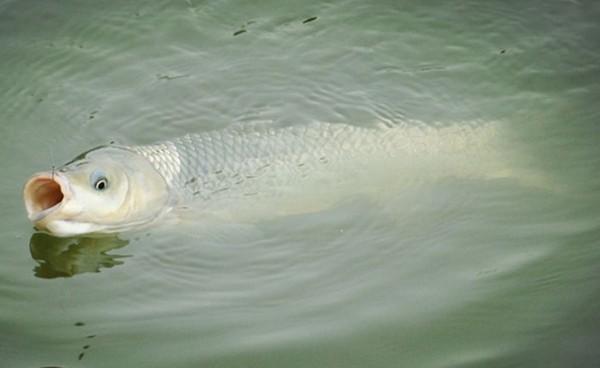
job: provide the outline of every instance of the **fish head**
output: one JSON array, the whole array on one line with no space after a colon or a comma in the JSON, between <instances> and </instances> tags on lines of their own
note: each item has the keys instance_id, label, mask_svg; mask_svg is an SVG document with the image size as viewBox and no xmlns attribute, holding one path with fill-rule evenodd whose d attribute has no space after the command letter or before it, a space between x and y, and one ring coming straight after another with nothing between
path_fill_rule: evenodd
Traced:
<instances>
[{"instance_id":1,"label":"fish head","mask_svg":"<svg viewBox=\"0 0 600 368\"><path fill-rule=\"evenodd\" d=\"M169 194L166 182L147 159L125 147L113 146L102 146L83 153L65 165L55 170L34 174L25 184L23 194L28 217L37 229L62 237L89 234L111 234L140 227L151 222L160 216L168 208Z\"/></svg>"}]
</instances>

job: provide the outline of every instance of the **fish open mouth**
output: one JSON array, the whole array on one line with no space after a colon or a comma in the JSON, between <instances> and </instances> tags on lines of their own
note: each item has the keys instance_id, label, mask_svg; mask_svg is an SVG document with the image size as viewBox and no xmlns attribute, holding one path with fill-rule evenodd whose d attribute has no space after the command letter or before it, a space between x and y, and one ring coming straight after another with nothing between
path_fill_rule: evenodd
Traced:
<instances>
[{"instance_id":1,"label":"fish open mouth","mask_svg":"<svg viewBox=\"0 0 600 368\"><path fill-rule=\"evenodd\" d=\"M29 219L34 222L41 220L44 217L62 204L67 194L66 187L64 180L57 175L50 175L47 173L41 173L33 176L25 185L24 190L24 200Z\"/></svg>"}]
</instances>

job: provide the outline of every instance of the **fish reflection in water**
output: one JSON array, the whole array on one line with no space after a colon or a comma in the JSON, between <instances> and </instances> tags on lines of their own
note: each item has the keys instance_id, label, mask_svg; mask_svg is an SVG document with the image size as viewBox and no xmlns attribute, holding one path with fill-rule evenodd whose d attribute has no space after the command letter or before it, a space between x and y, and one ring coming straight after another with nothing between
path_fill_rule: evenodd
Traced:
<instances>
[{"instance_id":1,"label":"fish reflection in water","mask_svg":"<svg viewBox=\"0 0 600 368\"><path fill-rule=\"evenodd\" d=\"M33 270L36 277L43 278L71 277L83 273L98 273L104 268L110 268L123 264L128 255L107 254L112 250L126 246L130 242L116 237L90 238L86 237L59 238L43 233L34 233L30 240L30 248L31 256L38 264Z\"/></svg>"}]
</instances>

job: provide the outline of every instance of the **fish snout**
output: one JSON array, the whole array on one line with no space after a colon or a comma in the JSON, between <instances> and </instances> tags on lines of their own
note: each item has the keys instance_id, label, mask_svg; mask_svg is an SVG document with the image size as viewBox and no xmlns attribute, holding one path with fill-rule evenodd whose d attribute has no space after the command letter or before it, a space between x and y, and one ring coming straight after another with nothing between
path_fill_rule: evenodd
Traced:
<instances>
[{"instance_id":1,"label":"fish snout","mask_svg":"<svg viewBox=\"0 0 600 368\"><path fill-rule=\"evenodd\" d=\"M58 173L43 172L34 175L28 180L24 187L23 193L25 205L27 211L28 217L34 224L42 220L50 214L62 206L65 201L70 197L67 180Z\"/></svg>"}]
</instances>

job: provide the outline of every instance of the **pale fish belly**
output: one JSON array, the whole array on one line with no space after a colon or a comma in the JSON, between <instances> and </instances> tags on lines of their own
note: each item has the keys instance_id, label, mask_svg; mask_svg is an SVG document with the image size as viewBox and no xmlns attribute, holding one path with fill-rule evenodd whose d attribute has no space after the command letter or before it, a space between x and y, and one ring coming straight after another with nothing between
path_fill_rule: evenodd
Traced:
<instances>
[{"instance_id":1,"label":"pale fish belly","mask_svg":"<svg viewBox=\"0 0 600 368\"><path fill-rule=\"evenodd\" d=\"M235 125L224 129L189 135L160 143L130 148L147 158L165 179L182 206L199 208L213 212L240 212L244 202L253 215L262 207L266 212L284 214L312 211L331 204L353 193L370 193L379 196L383 193L398 190L404 185L447 177L462 177L485 178L510 175L510 161L500 153L501 147L498 138L498 123L474 123L435 128L414 124L390 127L384 126L365 128L342 124L315 123L304 126L276 127L266 122L246 125Z\"/></svg>"}]
</instances>

